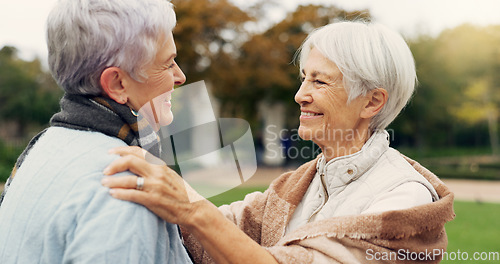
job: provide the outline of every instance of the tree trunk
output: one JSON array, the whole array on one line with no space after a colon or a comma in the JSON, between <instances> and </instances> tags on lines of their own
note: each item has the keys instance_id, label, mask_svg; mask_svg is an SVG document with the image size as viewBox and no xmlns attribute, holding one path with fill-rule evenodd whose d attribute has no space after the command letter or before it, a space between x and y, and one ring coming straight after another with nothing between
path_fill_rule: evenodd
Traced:
<instances>
[{"instance_id":1,"label":"tree trunk","mask_svg":"<svg viewBox=\"0 0 500 264\"><path fill-rule=\"evenodd\" d=\"M492 154L496 156L497 155L499 155L499 147L498 126L498 115L495 110L490 110L488 113L488 125L490 138L490 142L492 150Z\"/></svg>"}]
</instances>

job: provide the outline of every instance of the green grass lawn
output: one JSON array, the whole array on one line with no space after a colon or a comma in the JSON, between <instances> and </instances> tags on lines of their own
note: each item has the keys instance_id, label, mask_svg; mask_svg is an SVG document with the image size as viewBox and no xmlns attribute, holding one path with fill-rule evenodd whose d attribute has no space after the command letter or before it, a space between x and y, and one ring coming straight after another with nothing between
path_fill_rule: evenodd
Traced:
<instances>
[{"instance_id":1,"label":"green grass lawn","mask_svg":"<svg viewBox=\"0 0 500 264\"><path fill-rule=\"evenodd\" d=\"M455 219L446 225L446 229L449 241L447 252L467 252L470 259L472 258L475 252L495 252L500 255L500 204L468 202L457 201L454 205L456 215ZM452 260L444 261L441 263L476 263L480 264L493 263L500 263L497 255L495 260L466 260L461 261L457 260Z\"/></svg>"},{"instance_id":2,"label":"green grass lawn","mask_svg":"<svg viewBox=\"0 0 500 264\"><path fill-rule=\"evenodd\" d=\"M234 201L242 200L245 196L247 194L252 192L259 191L263 192L268 187L240 187L242 186L235 188L223 193L216 196L214 196L208 199L209 200L217 206L223 205L224 204L228 204Z\"/></svg>"},{"instance_id":3,"label":"green grass lawn","mask_svg":"<svg viewBox=\"0 0 500 264\"><path fill-rule=\"evenodd\" d=\"M455 219L446 225L446 229L449 242L447 251L451 259L455 255L457 259L444 261L442 263L472 263L477 264L500 263L500 260L459 260L457 254L459 251L461 256L467 256L472 259L474 252L496 252L500 255L500 204L455 201L454 207L456 215ZM234 189L208 199L218 206L224 204L243 199L245 194L256 191L262 191L266 188L252 187L246 187Z\"/></svg>"}]
</instances>

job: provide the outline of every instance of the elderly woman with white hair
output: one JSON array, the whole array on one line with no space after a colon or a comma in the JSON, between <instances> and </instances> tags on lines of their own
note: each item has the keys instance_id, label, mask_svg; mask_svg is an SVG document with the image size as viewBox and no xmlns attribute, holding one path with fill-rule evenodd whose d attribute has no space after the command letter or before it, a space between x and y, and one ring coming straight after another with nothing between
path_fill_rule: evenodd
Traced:
<instances>
[{"instance_id":1,"label":"elderly woman with white hair","mask_svg":"<svg viewBox=\"0 0 500 264\"><path fill-rule=\"evenodd\" d=\"M160 126L170 123L173 117L170 108L170 94L174 87L185 82L185 76L175 62L176 52L172 31L176 23L176 17L171 3L165 0L60 0L49 15L47 26L48 36L49 64L52 74L65 93L61 101L61 111L52 117L50 127L35 137L19 158L0 202L0 263L7 263L191 263L189 256L182 244L178 226L166 222L141 205L120 201L109 196L108 190L100 184L104 168L120 156L107 153L110 148L125 146L138 146L148 149L153 155L159 155L160 149L156 133Z\"/></svg>"},{"instance_id":2,"label":"elderly woman with white hair","mask_svg":"<svg viewBox=\"0 0 500 264\"><path fill-rule=\"evenodd\" d=\"M413 57L406 43L400 35L378 24L359 22L341 22L328 25L311 33L300 49L300 69L303 82L294 98L301 108L299 135L302 139L314 141L323 151L315 160L277 178L264 193L249 193L244 200L217 208L206 200L190 202L182 181L176 174L164 166L147 164L139 148L121 148L114 151L124 157L109 165L108 174L130 169L145 177L144 190L136 190L136 177L107 177L102 184L109 187L113 197L143 204L165 220L181 225L185 242L196 263L342 263L413 262L438 263L448 242L443 225L454 217L452 206L453 195L435 175L389 146L389 135L384 129L393 121L410 99L416 83L416 73Z\"/></svg>"}]
</instances>

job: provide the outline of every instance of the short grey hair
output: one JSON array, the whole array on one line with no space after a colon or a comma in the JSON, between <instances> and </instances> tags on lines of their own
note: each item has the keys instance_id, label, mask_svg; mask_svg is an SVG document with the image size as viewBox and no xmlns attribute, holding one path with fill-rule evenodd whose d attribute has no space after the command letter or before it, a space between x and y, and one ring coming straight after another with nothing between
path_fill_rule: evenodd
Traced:
<instances>
[{"instance_id":1,"label":"short grey hair","mask_svg":"<svg viewBox=\"0 0 500 264\"><path fill-rule=\"evenodd\" d=\"M301 72L310 51L315 48L331 61L335 63L343 75L343 83L349 97L348 102L376 88L385 88L388 93L388 101L381 111L373 117L370 126L371 130L385 129L397 116L405 106L413 94L417 81L414 58L408 46L401 35L379 24L361 21L352 21L348 22L336 22L317 29L310 34L299 50L300 68Z\"/></svg>"},{"instance_id":2,"label":"short grey hair","mask_svg":"<svg viewBox=\"0 0 500 264\"><path fill-rule=\"evenodd\" d=\"M171 3L166 0L59 0L49 15L47 22L47 42L49 54L48 60L50 69L57 82L67 93L87 95L102 95L102 89L100 83L100 76L105 69L112 66L119 67L128 73L137 81L144 81L147 77L144 70L147 65L153 61L156 56L158 43L172 31L176 23L176 17Z\"/></svg>"}]
</instances>

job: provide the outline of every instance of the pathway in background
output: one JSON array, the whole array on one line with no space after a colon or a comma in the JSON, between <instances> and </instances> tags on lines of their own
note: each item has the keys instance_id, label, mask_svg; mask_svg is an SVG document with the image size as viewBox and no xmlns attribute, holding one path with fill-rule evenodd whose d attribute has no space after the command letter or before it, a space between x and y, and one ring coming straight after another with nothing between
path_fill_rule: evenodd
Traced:
<instances>
[{"instance_id":1,"label":"pathway in background","mask_svg":"<svg viewBox=\"0 0 500 264\"><path fill-rule=\"evenodd\" d=\"M485 181L465 180L447 179L443 179L446 185L454 192L456 200L470 201L485 202L493 202L500 203L500 181Z\"/></svg>"}]
</instances>

